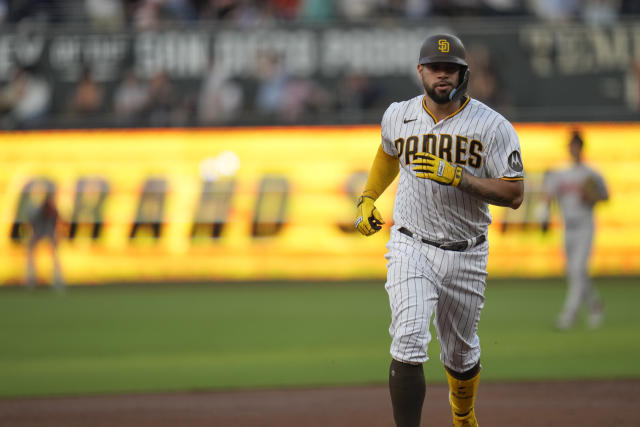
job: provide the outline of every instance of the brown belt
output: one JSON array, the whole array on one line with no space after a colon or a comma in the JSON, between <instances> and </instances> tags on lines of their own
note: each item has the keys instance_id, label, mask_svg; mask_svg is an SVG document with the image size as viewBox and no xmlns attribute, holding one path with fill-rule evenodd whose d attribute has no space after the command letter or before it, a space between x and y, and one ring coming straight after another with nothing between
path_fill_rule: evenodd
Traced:
<instances>
[{"instance_id":1,"label":"brown belt","mask_svg":"<svg viewBox=\"0 0 640 427\"><path fill-rule=\"evenodd\" d=\"M483 234L468 240L457 241L449 242L441 243L443 242L437 242L422 238L420 239L423 243L431 245L444 250L455 251L463 251L470 248L474 247L482 243L486 240L486 236ZM413 238L414 234L410 231L404 227L401 227L397 230L401 233Z\"/></svg>"}]
</instances>

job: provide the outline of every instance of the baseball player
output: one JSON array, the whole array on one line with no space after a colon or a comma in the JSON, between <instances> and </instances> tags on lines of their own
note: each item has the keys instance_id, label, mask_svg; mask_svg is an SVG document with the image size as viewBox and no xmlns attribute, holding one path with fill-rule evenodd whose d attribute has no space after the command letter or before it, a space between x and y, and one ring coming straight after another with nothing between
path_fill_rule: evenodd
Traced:
<instances>
[{"instance_id":1,"label":"baseball player","mask_svg":"<svg viewBox=\"0 0 640 427\"><path fill-rule=\"evenodd\" d=\"M519 140L512 125L494 110L465 94L469 76L465 48L457 37L446 33L427 37L420 50L417 71L425 93L403 102L392 103L383 115L381 126L382 141L374 160L363 192L358 201L358 216L354 225L363 235L370 235L380 230L384 222L374 203L399 173L399 183L394 206L390 240L387 244L387 289L391 310L391 363L389 373L389 386L395 424L399 427L419 426L425 393L425 381L422 364L428 360L427 347L430 341L429 324L433 316L450 391L449 397L454 426L477 426L474 406L480 372L480 346L477 330L484 299L488 253L487 230L491 220L488 204L518 208L523 198L523 168Z\"/></svg>"},{"instance_id":2,"label":"baseball player","mask_svg":"<svg viewBox=\"0 0 640 427\"><path fill-rule=\"evenodd\" d=\"M563 215L565 228L565 247L568 282L568 287L563 309L557 320L557 327L562 330L570 328L573 324L580 306L584 305L588 312L588 325L594 329L601 324L603 317L603 305L588 274L588 262L591 251L594 232L593 208L596 203L607 200L609 196L604 179L599 173L584 164L582 158L583 141L578 131L574 131L568 146L573 165L565 169L546 173L544 185L547 196L547 202L557 199ZM543 224L543 230L547 229L549 208Z\"/></svg>"},{"instance_id":3,"label":"baseball player","mask_svg":"<svg viewBox=\"0 0 640 427\"><path fill-rule=\"evenodd\" d=\"M36 277L35 254L38 243L47 239L50 241L53 261L53 280L55 289L62 292L65 288L57 248L58 241L57 237L56 228L59 218L59 214L55 205L53 193L48 192L44 200L40 206L33 208L29 215L29 222L31 234L27 244L27 288L34 289L36 282Z\"/></svg>"}]
</instances>

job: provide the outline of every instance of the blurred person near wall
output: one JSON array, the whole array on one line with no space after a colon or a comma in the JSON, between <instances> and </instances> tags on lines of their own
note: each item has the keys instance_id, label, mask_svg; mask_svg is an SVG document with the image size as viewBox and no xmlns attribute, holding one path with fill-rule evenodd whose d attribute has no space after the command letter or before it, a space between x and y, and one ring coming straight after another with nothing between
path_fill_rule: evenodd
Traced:
<instances>
[{"instance_id":1,"label":"blurred person near wall","mask_svg":"<svg viewBox=\"0 0 640 427\"><path fill-rule=\"evenodd\" d=\"M358 21L373 17L378 9L380 7L384 4L384 0L335 0L337 13L341 17L349 21Z\"/></svg>"},{"instance_id":2,"label":"blurred person near wall","mask_svg":"<svg viewBox=\"0 0 640 427\"><path fill-rule=\"evenodd\" d=\"M270 0L264 3L269 3L270 7L274 14L278 19L285 20L292 20L296 19L299 13L302 1L300 0Z\"/></svg>"},{"instance_id":3,"label":"blurred person near wall","mask_svg":"<svg viewBox=\"0 0 640 427\"><path fill-rule=\"evenodd\" d=\"M588 327L597 328L603 320L603 304L588 273L588 263L591 253L595 229L594 214L594 206L599 202L609 199L608 191L603 177L583 161L583 140L579 131L575 130L570 138L568 149L571 159L571 165L564 169L547 172L543 185L548 203L555 199L559 204L563 216L567 280L567 291L563 308L558 317L556 325L558 329L565 330L572 327L581 307L586 308ZM547 214L543 222L543 231L548 230L549 216L547 208Z\"/></svg>"},{"instance_id":4,"label":"blurred person near wall","mask_svg":"<svg viewBox=\"0 0 640 427\"><path fill-rule=\"evenodd\" d=\"M336 97L337 108L343 113L353 117L354 120L358 120L363 115L365 111L376 107L382 104L384 92L383 88L376 81L366 74L359 72L350 72L341 80L340 89Z\"/></svg>"},{"instance_id":5,"label":"blurred person near wall","mask_svg":"<svg viewBox=\"0 0 640 427\"><path fill-rule=\"evenodd\" d=\"M149 30L156 29L160 26L163 19L163 6L164 0L137 0L132 7L132 19L134 27L138 30Z\"/></svg>"},{"instance_id":6,"label":"blurred person near wall","mask_svg":"<svg viewBox=\"0 0 640 427\"><path fill-rule=\"evenodd\" d=\"M8 15L8 22L15 23L23 23L27 22L40 24L53 23L61 21L64 15L63 10L64 6L64 2L53 0L24 0L22 1L7 1Z\"/></svg>"},{"instance_id":7,"label":"blurred person near wall","mask_svg":"<svg viewBox=\"0 0 640 427\"><path fill-rule=\"evenodd\" d=\"M123 27L125 20L125 12L122 0L85 0L85 11L92 27L97 30L102 30L113 31L121 29Z\"/></svg>"},{"instance_id":8,"label":"blurred person near wall","mask_svg":"<svg viewBox=\"0 0 640 427\"><path fill-rule=\"evenodd\" d=\"M490 14L500 16L522 16L527 14L525 6L525 0L484 0L484 4L488 9Z\"/></svg>"},{"instance_id":9,"label":"blurred person near wall","mask_svg":"<svg viewBox=\"0 0 640 427\"><path fill-rule=\"evenodd\" d=\"M175 20L186 21L193 21L197 19L197 13L195 5L196 1L192 0L165 0L164 7L166 12L171 18Z\"/></svg>"},{"instance_id":10,"label":"blurred person near wall","mask_svg":"<svg viewBox=\"0 0 640 427\"><path fill-rule=\"evenodd\" d=\"M125 73L124 78L118 85L115 90L113 100L113 107L116 123L120 125L130 126L140 122L144 113L149 97L149 89L147 83L139 79L134 69L128 69Z\"/></svg>"},{"instance_id":11,"label":"blurred person near wall","mask_svg":"<svg viewBox=\"0 0 640 427\"><path fill-rule=\"evenodd\" d=\"M51 87L47 81L33 72L25 68L18 67L14 71L10 81L4 86L0 92L0 107L1 127L5 129L28 129L37 127L40 122L44 119L48 111L51 100Z\"/></svg>"},{"instance_id":12,"label":"blurred person near wall","mask_svg":"<svg viewBox=\"0 0 640 427\"><path fill-rule=\"evenodd\" d=\"M274 116L279 115L282 110L286 87L290 78L285 68L281 57L279 53L271 51L264 51L259 53L255 70L255 78L257 82L257 87L254 102L255 109L262 115L267 116Z\"/></svg>"},{"instance_id":13,"label":"blurred person near wall","mask_svg":"<svg viewBox=\"0 0 640 427\"><path fill-rule=\"evenodd\" d=\"M298 19L304 22L330 22L334 17L335 11L334 0L302 0L298 12Z\"/></svg>"},{"instance_id":14,"label":"blurred person near wall","mask_svg":"<svg viewBox=\"0 0 640 427\"><path fill-rule=\"evenodd\" d=\"M8 0L0 0L0 24L5 23L8 19L9 11L9 7Z\"/></svg>"},{"instance_id":15,"label":"blurred person near wall","mask_svg":"<svg viewBox=\"0 0 640 427\"><path fill-rule=\"evenodd\" d=\"M242 7L242 2L239 0L203 0L199 8L199 18L206 21L233 20L235 16Z\"/></svg>"},{"instance_id":16,"label":"blurred person near wall","mask_svg":"<svg viewBox=\"0 0 640 427\"><path fill-rule=\"evenodd\" d=\"M173 120L173 114L176 110L179 102L174 86L166 72L162 71L157 71L151 78L149 84L149 95L146 103L145 110L147 117L148 124L155 126L168 126L172 124Z\"/></svg>"},{"instance_id":17,"label":"blurred person near wall","mask_svg":"<svg viewBox=\"0 0 640 427\"><path fill-rule=\"evenodd\" d=\"M27 259L26 284L29 289L34 289L36 285L37 272L36 269L36 250L40 244L48 241L53 263L53 284L56 290L61 291L65 289L60 261L58 253L58 243L57 228L59 221L59 214L54 199L54 193L47 192L42 203L31 210L28 215L29 231L30 233L27 245Z\"/></svg>"},{"instance_id":18,"label":"blurred person near wall","mask_svg":"<svg viewBox=\"0 0 640 427\"><path fill-rule=\"evenodd\" d=\"M254 109L264 118L274 118L282 120L288 123L292 123L312 113L320 112L328 108L331 102L331 98L329 94L322 86L310 79L291 76L286 69L283 59L280 53L272 51L264 51L259 54L255 77L257 85L254 101Z\"/></svg>"},{"instance_id":19,"label":"blurred person near wall","mask_svg":"<svg viewBox=\"0 0 640 427\"><path fill-rule=\"evenodd\" d=\"M469 92L473 97L494 108L501 107L499 100L499 93L498 89L499 85L494 62L488 47L485 45L471 45L468 51L468 59L469 67L474 79L470 79L469 88Z\"/></svg>"},{"instance_id":20,"label":"blurred person near wall","mask_svg":"<svg viewBox=\"0 0 640 427\"><path fill-rule=\"evenodd\" d=\"M621 0L621 6L620 11L621 15L640 15L640 1L636 0Z\"/></svg>"},{"instance_id":21,"label":"blurred person near wall","mask_svg":"<svg viewBox=\"0 0 640 427\"><path fill-rule=\"evenodd\" d=\"M304 78L292 78L286 86L280 114L282 119L287 122L294 124L299 120L312 115L316 113L320 113L328 108L331 102L331 98L328 92L321 86L312 80Z\"/></svg>"},{"instance_id":22,"label":"blurred person near wall","mask_svg":"<svg viewBox=\"0 0 640 427\"><path fill-rule=\"evenodd\" d=\"M582 9L581 14L584 23L591 25L613 25L618 21L621 8L621 0L582 0Z\"/></svg>"},{"instance_id":23,"label":"blurred person near wall","mask_svg":"<svg viewBox=\"0 0 640 427\"><path fill-rule=\"evenodd\" d=\"M104 90L101 85L95 81L92 71L88 68L84 68L81 77L74 90L70 107L70 112L73 117L78 118L86 118L97 115L102 110L104 99Z\"/></svg>"},{"instance_id":24,"label":"blurred person near wall","mask_svg":"<svg viewBox=\"0 0 640 427\"><path fill-rule=\"evenodd\" d=\"M199 123L205 125L212 125L232 119L239 111L242 107L243 103L243 91L241 86L230 79L228 73L216 66L215 61L211 61L208 71L204 77L199 90L197 113Z\"/></svg>"},{"instance_id":25,"label":"blurred person near wall","mask_svg":"<svg viewBox=\"0 0 640 427\"><path fill-rule=\"evenodd\" d=\"M574 20L579 17L581 10L581 0L527 0L527 4L528 8L532 14L542 20L557 22L565 22Z\"/></svg>"}]
</instances>

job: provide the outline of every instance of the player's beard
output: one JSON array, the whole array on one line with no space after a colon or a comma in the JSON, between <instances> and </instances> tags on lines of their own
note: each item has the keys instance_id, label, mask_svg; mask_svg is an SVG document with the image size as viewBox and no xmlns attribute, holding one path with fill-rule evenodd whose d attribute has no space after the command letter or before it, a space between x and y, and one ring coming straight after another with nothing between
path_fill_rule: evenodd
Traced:
<instances>
[{"instance_id":1,"label":"player's beard","mask_svg":"<svg viewBox=\"0 0 640 427\"><path fill-rule=\"evenodd\" d=\"M439 82L430 87L425 84L424 87L428 96L437 104L446 104L450 102L450 94L453 88L450 89L444 92L440 92L436 91L435 87Z\"/></svg>"}]
</instances>

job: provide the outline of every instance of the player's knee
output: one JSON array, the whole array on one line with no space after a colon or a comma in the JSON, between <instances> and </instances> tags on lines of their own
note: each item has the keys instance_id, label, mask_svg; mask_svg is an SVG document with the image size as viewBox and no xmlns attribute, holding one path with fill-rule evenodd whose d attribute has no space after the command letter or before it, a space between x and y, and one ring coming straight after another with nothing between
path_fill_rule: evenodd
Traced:
<instances>
[{"instance_id":1,"label":"player's knee","mask_svg":"<svg viewBox=\"0 0 640 427\"><path fill-rule=\"evenodd\" d=\"M459 380L464 381L468 380L476 376L480 372L481 368L480 361L478 361L471 369L465 370L461 372L450 368L445 366L446 371L453 377Z\"/></svg>"},{"instance_id":2,"label":"player's knee","mask_svg":"<svg viewBox=\"0 0 640 427\"><path fill-rule=\"evenodd\" d=\"M391 354L394 359L404 361L405 363L416 364L424 363L428 360L427 351L427 340L416 335L409 335L407 336L403 336L393 340Z\"/></svg>"}]
</instances>

